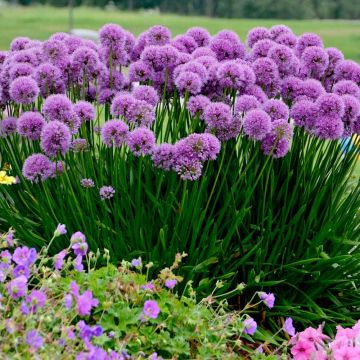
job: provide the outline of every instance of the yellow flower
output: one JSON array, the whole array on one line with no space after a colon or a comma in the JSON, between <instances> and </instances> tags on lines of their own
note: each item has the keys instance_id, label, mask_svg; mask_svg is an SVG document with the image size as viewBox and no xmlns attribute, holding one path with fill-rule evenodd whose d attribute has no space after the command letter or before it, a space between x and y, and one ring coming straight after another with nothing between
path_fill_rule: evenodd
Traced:
<instances>
[{"instance_id":1,"label":"yellow flower","mask_svg":"<svg viewBox=\"0 0 360 360\"><path fill-rule=\"evenodd\" d=\"M6 171L0 171L0 184L9 185L16 183L16 178L12 176L8 176L6 173Z\"/></svg>"}]
</instances>

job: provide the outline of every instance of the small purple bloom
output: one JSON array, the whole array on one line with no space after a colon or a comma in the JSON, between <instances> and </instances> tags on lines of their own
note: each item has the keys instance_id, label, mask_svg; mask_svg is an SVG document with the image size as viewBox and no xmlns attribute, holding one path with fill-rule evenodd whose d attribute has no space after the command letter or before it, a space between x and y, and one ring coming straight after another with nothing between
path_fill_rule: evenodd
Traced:
<instances>
[{"instance_id":1,"label":"small purple bloom","mask_svg":"<svg viewBox=\"0 0 360 360\"><path fill-rule=\"evenodd\" d=\"M66 226L63 224L58 224L58 225L54 233L54 237L55 236L65 235L67 233Z\"/></svg>"},{"instance_id":2,"label":"small purple bloom","mask_svg":"<svg viewBox=\"0 0 360 360\"><path fill-rule=\"evenodd\" d=\"M275 297L273 293L268 293L268 294L264 292L260 292L259 295L260 298L269 309L273 308L275 300Z\"/></svg>"},{"instance_id":3,"label":"small purple bloom","mask_svg":"<svg viewBox=\"0 0 360 360\"><path fill-rule=\"evenodd\" d=\"M286 333L290 336L293 337L295 335L296 331L293 325L293 321L292 318L289 317L285 320L283 328Z\"/></svg>"},{"instance_id":4,"label":"small purple bloom","mask_svg":"<svg viewBox=\"0 0 360 360\"><path fill-rule=\"evenodd\" d=\"M165 281L165 287L170 288L168 289L173 289L176 285L177 284L177 280L175 279L169 279Z\"/></svg>"},{"instance_id":5,"label":"small purple bloom","mask_svg":"<svg viewBox=\"0 0 360 360\"><path fill-rule=\"evenodd\" d=\"M41 133L41 147L45 154L51 157L58 155L60 153L64 155L70 148L71 144L71 133L69 127L64 124L56 120L52 121L45 125Z\"/></svg>"},{"instance_id":6,"label":"small purple bloom","mask_svg":"<svg viewBox=\"0 0 360 360\"><path fill-rule=\"evenodd\" d=\"M142 266L142 261L140 257L136 259L134 259L131 261L131 265L134 267L138 267Z\"/></svg>"},{"instance_id":7,"label":"small purple bloom","mask_svg":"<svg viewBox=\"0 0 360 360\"><path fill-rule=\"evenodd\" d=\"M99 193L101 200L109 200L114 196L115 192L114 188L111 186L102 186L99 191Z\"/></svg>"},{"instance_id":8,"label":"small purple bloom","mask_svg":"<svg viewBox=\"0 0 360 360\"><path fill-rule=\"evenodd\" d=\"M248 318L244 320L243 325L244 329L243 330L245 334L249 335L253 335L255 332L257 328L257 324L253 318L249 317Z\"/></svg>"},{"instance_id":9,"label":"small purple bloom","mask_svg":"<svg viewBox=\"0 0 360 360\"><path fill-rule=\"evenodd\" d=\"M33 154L28 157L24 162L22 172L24 177L28 180L32 181L36 183L40 181L44 181L53 175L53 164L45 155L41 154Z\"/></svg>"},{"instance_id":10,"label":"small purple bloom","mask_svg":"<svg viewBox=\"0 0 360 360\"><path fill-rule=\"evenodd\" d=\"M33 264L36 261L37 253L35 248L30 248L30 249L26 246L22 246L24 247L17 247L14 252L13 256L13 260L16 264L25 266L29 266Z\"/></svg>"},{"instance_id":11,"label":"small purple bloom","mask_svg":"<svg viewBox=\"0 0 360 360\"><path fill-rule=\"evenodd\" d=\"M251 138L256 140L260 140L264 139L266 135L270 132L271 128L271 119L269 115L265 111L256 109L254 110L250 110L245 116L243 125L245 134Z\"/></svg>"},{"instance_id":12,"label":"small purple bloom","mask_svg":"<svg viewBox=\"0 0 360 360\"><path fill-rule=\"evenodd\" d=\"M23 275L20 276L14 279L7 284L7 290L10 296L15 299L18 299L26 294L27 290L27 278Z\"/></svg>"},{"instance_id":13,"label":"small purple bloom","mask_svg":"<svg viewBox=\"0 0 360 360\"><path fill-rule=\"evenodd\" d=\"M54 268L57 270L61 270L63 266L64 258L65 258L67 254L67 250L65 249L64 249L54 256Z\"/></svg>"},{"instance_id":14,"label":"small purple bloom","mask_svg":"<svg viewBox=\"0 0 360 360\"><path fill-rule=\"evenodd\" d=\"M13 270L13 274L14 278L16 278L22 275L29 279L30 275L30 270L28 266L20 265L16 265Z\"/></svg>"},{"instance_id":15,"label":"small purple bloom","mask_svg":"<svg viewBox=\"0 0 360 360\"><path fill-rule=\"evenodd\" d=\"M45 123L45 122L41 114L37 112L24 112L19 118L17 124L18 134L31 140L39 140L40 138L41 132Z\"/></svg>"},{"instance_id":16,"label":"small purple bloom","mask_svg":"<svg viewBox=\"0 0 360 360\"><path fill-rule=\"evenodd\" d=\"M80 183L82 187L87 188L91 188L95 186L94 181L92 179L88 179L84 178L85 179L81 179Z\"/></svg>"},{"instance_id":17,"label":"small purple bloom","mask_svg":"<svg viewBox=\"0 0 360 360\"><path fill-rule=\"evenodd\" d=\"M29 76L22 76L14 80L11 84L9 93L12 100L19 104L30 104L35 101L39 93L39 89L37 84L35 80L34 80Z\"/></svg>"},{"instance_id":18,"label":"small purple bloom","mask_svg":"<svg viewBox=\"0 0 360 360\"><path fill-rule=\"evenodd\" d=\"M156 301L152 300L148 300L144 302L143 313L144 315L153 319L156 319L158 316L160 312L160 309Z\"/></svg>"},{"instance_id":19,"label":"small purple bloom","mask_svg":"<svg viewBox=\"0 0 360 360\"><path fill-rule=\"evenodd\" d=\"M93 298L93 295L91 291L85 291L82 295L78 296L76 300L77 302L77 310L79 315L81 316L90 315L91 311L91 309L97 307L98 303L98 299Z\"/></svg>"},{"instance_id":20,"label":"small purple bloom","mask_svg":"<svg viewBox=\"0 0 360 360\"><path fill-rule=\"evenodd\" d=\"M34 352L43 346L43 338L42 338L37 330L31 330L27 333L26 337L26 341L27 343Z\"/></svg>"},{"instance_id":21,"label":"small purple bloom","mask_svg":"<svg viewBox=\"0 0 360 360\"><path fill-rule=\"evenodd\" d=\"M30 294L30 295L26 297L26 302L29 303L29 309L33 312L35 312L38 308L42 308L45 304L47 298L46 297L45 293L42 291L37 290L33 290Z\"/></svg>"},{"instance_id":22,"label":"small purple bloom","mask_svg":"<svg viewBox=\"0 0 360 360\"><path fill-rule=\"evenodd\" d=\"M127 144L134 155L138 157L151 154L153 149L155 145L155 137L154 133L150 130L146 128L141 127L137 128L128 134L127 139Z\"/></svg>"}]
</instances>

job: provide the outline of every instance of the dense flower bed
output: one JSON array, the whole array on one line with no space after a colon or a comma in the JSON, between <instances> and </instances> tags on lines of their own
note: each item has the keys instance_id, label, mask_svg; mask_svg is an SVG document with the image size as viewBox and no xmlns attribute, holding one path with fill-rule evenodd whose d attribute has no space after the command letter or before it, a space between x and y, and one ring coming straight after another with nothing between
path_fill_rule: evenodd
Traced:
<instances>
[{"instance_id":1,"label":"dense flower bed","mask_svg":"<svg viewBox=\"0 0 360 360\"><path fill-rule=\"evenodd\" d=\"M177 254L171 267L162 269L152 280L149 276L153 263L143 264L141 258L134 259L130 262L122 261L118 268L110 264L108 253L89 253L85 235L80 232L72 233L70 245L52 257L48 256L49 247L67 232L65 226L59 224L48 246L38 253L35 249L20 245L13 231L1 235L0 270L0 356L8 359L47 358L110 360L130 359L229 358L278 359L288 355L297 360L318 359L356 359L360 354L359 338L360 334L359 322L351 328L337 327L337 333L334 339L324 334L321 327L315 329L310 327L300 332L296 332L291 318L287 318L278 332L272 335L259 328L254 318L246 314L251 311L253 315L274 307L275 297L273 293L258 292L241 311L230 311L227 303L217 292L224 285L219 281L213 292L198 303L190 281L184 291L178 294L177 287L182 278L176 274L186 254ZM239 284L231 293L239 293L245 289L246 284ZM96 263L103 260L107 263L103 268L95 269Z\"/></svg>"},{"instance_id":2,"label":"dense flower bed","mask_svg":"<svg viewBox=\"0 0 360 360\"><path fill-rule=\"evenodd\" d=\"M225 282L227 287L243 281L260 291L269 286L276 287L289 310L288 302L312 309L299 316L299 320L314 321L312 314L318 306L328 309L322 316L332 321L349 320L359 314L360 297L353 290L359 287L360 255L353 247L360 234L359 220L360 180L350 181L357 153L348 140L360 132L360 65L345 58L339 49L325 47L319 35L308 33L296 36L289 27L279 25L268 29L260 27L250 30L245 45L233 31L223 30L212 37L206 29L194 28L172 38L170 30L160 25L152 27L137 37L113 23L101 27L99 44L64 33L56 33L43 42L26 38L14 38L9 50L0 54L1 180L0 207L2 232L12 226L29 246L42 247L59 221L65 222L72 233L80 229L88 234L88 245L93 250L107 248L113 262L140 256L161 266L170 265L176 253L189 253L182 275L208 293L219 279ZM50 251L61 251L66 239L59 241ZM303 301L304 287L311 301ZM343 304L340 308L336 300L340 292Z\"/></svg>"}]
</instances>

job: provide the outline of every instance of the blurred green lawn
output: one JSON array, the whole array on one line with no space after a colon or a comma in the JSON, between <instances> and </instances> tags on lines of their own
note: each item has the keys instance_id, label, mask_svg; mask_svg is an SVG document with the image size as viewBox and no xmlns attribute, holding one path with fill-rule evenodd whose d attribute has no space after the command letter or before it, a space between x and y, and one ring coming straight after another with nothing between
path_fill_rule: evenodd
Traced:
<instances>
[{"instance_id":1,"label":"blurred green lawn","mask_svg":"<svg viewBox=\"0 0 360 360\"><path fill-rule=\"evenodd\" d=\"M288 21L277 20L213 19L202 17L189 17L173 15L160 15L156 13L132 13L116 11L107 11L99 9L82 7L74 9L74 27L79 28L84 28L96 30L106 23L113 22L137 34L153 24L162 24L169 27L174 35L183 32L190 26L202 26L207 28L212 34L224 28L228 28L237 32L240 36L244 40L249 29L255 26L264 26L269 27L278 23L283 23L290 26L297 34L305 32L315 32L322 37L327 47L334 46L340 48L347 58L351 58L360 62L360 21L332 20L292 20ZM0 7L0 49L7 49L12 39L17 36L27 36L38 39L45 39L55 31L68 31L68 9L64 8L36 7L19 7L15 8L9 7Z\"/></svg>"}]
</instances>

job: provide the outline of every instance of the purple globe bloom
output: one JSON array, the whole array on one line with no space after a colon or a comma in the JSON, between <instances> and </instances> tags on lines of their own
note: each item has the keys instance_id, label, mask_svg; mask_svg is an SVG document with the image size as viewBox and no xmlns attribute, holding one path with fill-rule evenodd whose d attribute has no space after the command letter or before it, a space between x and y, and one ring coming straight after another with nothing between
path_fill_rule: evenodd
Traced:
<instances>
[{"instance_id":1,"label":"purple globe bloom","mask_svg":"<svg viewBox=\"0 0 360 360\"><path fill-rule=\"evenodd\" d=\"M288 119L289 117L289 109L288 107L283 101L275 99L269 99L271 100L267 100L262 106L262 109L270 116L272 121L280 119Z\"/></svg>"},{"instance_id":2,"label":"purple globe bloom","mask_svg":"<svg viewBox=\"0 0 360 360\"><path fill-rule=\"evenodd\" d=\"M318 110L317 106L310 100L302 100L296 102L291 109L291 116L294 120L295 125L299 127L305 127L310 133L314 128Z\"/></svg>"},{"instance_id":3,"label":"purple globe bloom","mask_svg":"<svg viewBox=\"0 0 360 360\"><path fill-rule=\"evenodd\" d=\"M279 75L278 68L275 62L272 60L268 58L259 58L252 63L252 67L256 77L256 83L261 86L269 86L275 81L279 79Z\"/></svg>"},{"instance_id":4,"label":"purple globe bloom","mask_svg":"<svg viewBox=\"0 0 360 360\"><path fill-rule=\"evenodd\" d=\"M145 62L141 60L139 60L139 61L131 63L129 67L129 79L133 82L140 82L150 80L152 76L152 68Z\"/></svg>"},{"instance_id":5,"label":"purple globe bloom","mask_svg":"<svg viewBox=\"0 0 360 360\"><path fill-rule=\"evenodd\" d=\"M95 186L94 181L92 179L88 179L84 178L86 179L81 179L80 183L82 187L87 188L91 188Z\"/></svg>"},{"instance_id":6,"label":"purple globe bloom","mask_svg":"<svg viewBox=\"0 0 360 360\"><path fill-rule=\"evenodd\" d=\"M201 117L204 112L206 108L210 103L210 102L209 98L203 95L198 95L194 96L191 96L188 101L187 104L187 108L192 116L195 117Z\"/></svg>"},{"instance_id":7,"label":"purple globe bloom","mask_svg":"<svg viewBox=\"0 0 360 360\"><path fill-rule=\"evenodd\" d=\"M26 342L30 347L34 352L43 346L43 338L42 338L37 330L31 330L27 332L26 338Z\"/></svg>"},{"instance_id":8,"label":"purple globe bloom","mask_svg":"<svg viewBox=\"0 0 360 360\"><path fill-rule=\"evenodd\" d=\"M333 92L339 95L351 95L355 97L360 100L360 89L358 85L354 82L350 80L341 80L335 84L333 88Z\"/></svg>"},{"instance_id":9,"label":"purple globe bloom","mask_svg":"<svg viewBox=\"0 0 360 360\"><path fill-rule=\"evenodd\" d=\"M14 38L10 44L10 51L13 52L19 51L25 49L27 44L31 41L30 38L26 37L16 37L15 40Z\"/></svg>"},{"instance_id":10,"label":"purple globe bloom","mask_svg":"<svg viewBox=\"0 0 360 360\"><path fill-rule=\"evenodd\" d=\"M217 72L217 76L219 80L219 84L224 88L234 89L236 90L243 91L247 87L255 84L256 78L255 80L255 75L252 69L246 65L242 65L235 61L225 61L219 68Z\"/></svg>"},{"instance_id":11,"label":"purple globe bloom","mask_svg":"<svg viewBox=\"0 0 360 360\"><path fill-rule=\"evenodd\" d=\"M327 93L327 94L320 95L316 101L316 105L318 106L319 116L323 117L336 118L341 118L344 114L344 103L342 97L336 94Z\"/></svg>"},{"instance_id":12,"label":"purple globe bloom","mask_svg":"<svg viewBox=\"0 0 360 360\"><path fill-rule=\"evenodd\" d=\"M352 123L357 120L358 116L360 116L360 103L354 96L350 95L343 95L342 97L344 104L344 109L345 109L343 117L342 118L343 123L344 121L345 129L345 135L351 135L352 129Z\"/></svg>"},{"instance_id":13,"label":"purple globe bloom","mask_svg":"<svg viewBox=\"0 0 360 360\"><path fill-rule=\"evenodd\" d=\"M73 109L78 117L82 122L87 121L91 121L95 119L96 115L96 113L93 105L90 103L86 101L78 101L73 107Z\"/></svg>"},{"instance_id":14,"label":"purple globe bloom","mask_svg":"<svg viewBox=\"0 0 360 360\"><path fill-rule=\"evenodd\" d=\"M269 115L263 110L255 109L256 110L251 110L244 116L243 125L244 130L245 134L251 138L256 140L260 140L264 139L266 135L270 132L271 128L271 119Z\"/></svg>"},{"instance_id":15,"label":"purple globe bloom","mask_svg":"<svg viewBox=\"0 0 360 360\"><path fill-rule=\"evenodd\" d=\"M260 292L259 295L260 298L269 309L273 308L274 307L275 297L273 293L268 293L268 294L264 292Z\"/></svg>"},{"instance_id":16,"label":"purple globe bloom","mask_svg":"<svg viewBox=\"0 0 360 360\"><path fill-rule=\"evenodd\" d=\"M327 48L326 51L328 55L329 59L329 63L328 67L327 72L333 72L338 62L344 60L344 56L342 52L339 49L335 48Z\"/></svg>"},{"instance_id":17,"label":"purple globe bloom","mask_svg":"<svg viewBox=\"0 0 360 360\"><path fill-rule=\"evenodd\" d=\"M270 28L270 33L272 37L272 39L276 40L278 37L284 34L293 34L292 30L287 26L282 24L278 25L275 25Z\"/></svg>"},{"instance_id":18,"label":"purple globe bloom","mask_svg":"<svg viewBox=\"0 0 360 360\"><path fill-rule=\"evenodd\" d=\"M315 133L319 138L324 139L335 140L339 139L343 136L344 132L344 124L339 117L331 117L324 115L319 114L315 124Z\"/></svg>"},{"instance_id":19,"label":"purple globe bloom","mask_svg":"<svg viewBox=\"0 0 360 360\"><path fill-rule=\"evenodd\" d=\"M19 118L17 124L17 128L18 132L21 136L26 137L31 140L39 140L45 122L41 114L37 112L24 112Z\"/></svg>"},{"instance_id":20,"label":"purple globe bloom","mask_svg":"<svg viewBox=\"0 0 360 360\"><path fill-rule=\"evenodd\" d=\"M200 77L200 76L195 73L191 72L181 72L175 81L175 84L178 90L183 94L187 92L193 95L200 93L203 83Z\"/></svg>"},{"instance_id":21,"label":"purple globe bloom","mask_svg":"<svg viewBox=\"0 0 360 360\"><path fill-rule=\"evenodd\" d=\"M255 60L259 58L268 56L270 50L273 46L277 46L275 42L269 39L262 39L264 40L260 40L254 44L254 45L249 58L252 60Z\"/></svg>"},{"instance_id":22,"label":"purple globe bloom","mask_svg":"<svg viewBox=\"0 0 360 360\"><path fill-rule=\"evenodd\" d=\"M33 73L34 69L32 65L25 63L16 63L11 67L9 71L10 81L12 81L19 77L24 76L31 76Z\"/></svg>"},{"instance_id":23,"label":"purple globe bloom","mask_svg":"<svg viewBox=\"0 0 360 360\"><path fill-rule=\"evenodd\" d=\"M17 128L17 119L13 117L9 117L0 121L0 136L3 137L8 136L16 132Z\"/></svg>"},{"instance_id":24,"label":"purple globe bloom","mask_svg":"<svg viewBox=\"0 0 360 360\"><path fill-rule=\"evenodd\" d=\"M97 299L93 298L93 295L91 291L85 291L83 294L78 296L76 300L77 304L77 311L80 316L90 315L92 308L98 307L98 303L99 303Z\"/></svg>"},{"instance_id":25,"label":"purple globe bloom","mask_svg":"<svg viewBox=\"0 0 360 360\"><path fill-rule=\"evenodd\" d=\"M46 119L50 121L59 121L64 123L72 117L73 111L73 106L70 100L64 95L60 94L56 94L48 97L45 101L43 107L43 112Z\"/></svg>"},{"instance_id":26,"label":"purple globe bloom","mask_svg":"<svg viewBox=\"0 0 360 360\"><path fill-rule=\"evenodd\" d=\"M12 100L19 104L30 104L35 101L39 93L39 89L37 84L35 80L28 76L23 76L14 80L10 85L10 89L9 93Z\"/></svg>"},{"instance_id":27,"label":"purple globe bloom","mask_svg":"<svg viewBox=\"0 0 360 360\"><path fill-rule=\"evenodd\" d=\"M166 171L167 171L173 168L174 162L175 150L175 146L171 144L164 143L157 146L156 145L153 149L152 156L152 160L154 163L155 167L162 169Z\"/></svg>"},{"instance_id":28,"label":"purple globe bloom","mask_svg":"<svg viewBox=\"0 0 360 360\"><path fill-rule=\"evenodd\" d=\"M119 25L115 24L106 24L99 30L99 34L100 40L101 45L110 48L122 48L125 44L125 35L124 31Z\"/></svg>"},{"instance_id":29,"label":"purple globe bloom","mask_svg":"<svg viewBox=\"0 0 360 360\"><path fill-rule=\"evenodd\" d=\"M293 321L292 318L286 318L283 328L286 333L290 336L292 337L295 336L296 331L293 325Z\"/></svg>"},{"instance_id":30,"label":"purple globe bloom","mask_svg":"<svg viewBox=\"0 0 360 360\"><path fill-rule=\"evenodd\" d=\"M171 41L171 45L181 52L188 53L186 54L191 54L198 46L198 45L194 39L194 38L188 35L178 35Z\"/></svg>"},{"instance_id":31,"label":"purple globe bloom","mask_svg":"<svg viewBox=\"0 0 360 360\"><path fill-rule=\"evenodd\" d=\"M157 106L156 105L159 101L159 96L156 90L151 86L144 85L140 85L134 89L132 93L135 99L140 100L146 101L147 102L153 106Z\"/></svg>"},{"instance_id":32,"label":"purple globe bloom","mask_svg":"<svg viewBox=\"0 0 360 360\"><path fill-rule=\"evenodd\" d=\"M276 63L278 67L281 72L285 72L292 64L295 56L292 50L288 47L284 45L278 44L280 45L273 45L269 50L267 56L271 59Z\"/></svg>"},{"instance_id":33,"label":"purple globe bloom","mask_svg":"<svg viewBox=\"0 0 360 360\"><path fill-rule=\"evenodd\" d=\"M127 139L127 143L132 153L136 156L151 155L152 151L155 146L155 137L154 133L150 130L146 128L141 127L134 130L128 134Z\"/></svg>"},{"instance_id":34,"label":"purple globe bloom","mask_svg":"<svg viewBox=\"0 0 360 360\"><path fill-rule=\"evenodd\" d=\"M272 34L271 33L267 28L263 27L255 27L248 32L247 39L247 43L250 48L253 48L254 44L258 42L260 40L266 39L270 39L272 38Z\"/></svg>"},{"instance_id":35,"label":"purple globe bloom","mask_svg":"<svg viewBox=\"0 0 360 360\"><path fill-rule=\"evenodd\" d=\"M143 314L148 317L154 319L156 319L158 316L160 312L160 309L156 301L152 300L149 300L145 301L143 309Z\"/></svg>"},{"instance_id":36,"label":"purple globe bloom","mask_svg":"<svg viewBox=\"0 0 360 360\"><path fill-rule=\"evenodd\" d=\"M284 100L293 100L297 95L300 87L302 83L302 80L297 77L293 76L288 76L282 80L281 87L281 95Z\"/></svg>"},{"instance_id":37,"label":"purple globe bloom","mask_svg":"<svg viewBox=\"0 0 360 360\"><path fill-rule=\"evenodd\" d=\"M213 59L215 62L216 58L216 54L208 47L199 47L191 54L191 58L195 60L199 58L203 58L204 57Z\"/></svg>"},{"instance_id":38,"label":"purple globe bloom","mask_svg":"<svg viewBox=\"0 0 360 360\"><path fill-rule=\"evenodd\" d=\"M109 200L114 196L115 192L114 188L111 186L102 186L99 191L99 193L101 200Z\"/></svg>"},{"instance_id":39,"label":"purple globe bloom","mask_svg":"<svg viewBox=\"0 0 360 360\"><path fill-rule=\"evenodd\" d=\"M153 105L152 105L147 102L143 100L138 100L136 99L129 109L129 113L127 119L130 123L133 123L139 126L149 127L154 121L155 119L155 111Z\"/></svg>"},{"instance_id":40,"label":"purple globe bloom","mask_svg":"<svg viewBox=\"0 0 360 360\"><path fill-rule=\"evenodd\" d=\"M329 62L329 58L327 53L322 47L316 46L310 46L303 50L301 57L301 64L307 76L315 77L319 77L323 75L328 66Z\"/></svg>"},{"instance_id":41,"label":"purple globe bloom","mask_svg":"<svg viewBox=\"0 0 360 360\"><path fill-rule=\"evenodd\" d=\"M70 148L71 144L71 134L69 128L64 124L60 122L55 120L45 125L41 133L41 141L40 145L45 154L51 157L55 156L60 153L64 155Z\"/></svg>"},{"instance_id":42,"label":"purple globe bloom","mask_svg":"<svg viewBox=\"0 0 360 360\"><path fill-rule=\"evenodd\" d=\"M243 330L245 334L249 335L253 335L255 332L257 328L257 324L253 318L249 317L243 321Z\"/></svg>"},{"instance_id":43,"label":"purple globe bloom","mask_svg":"<svg viewBox=\"0 0 360 360\"><path fill-rule=\"evenodd\" d=\"M17 264L29 267L30 266L36 261L37 253L35 248L29 248L26 246L22 246L24 247L17 247L14 252L12 260Z\"/></svg>"},{"instance_id":44,"label":"purple globe bloom","mask_svg":"<svg viewBox=\"0 0 360 360\"><path fill-rule=\"evenodd\" d=\"M320 81L313 79L308 79L304 81L300 81L294 94L294 97L296 101L307 99L310 100L315 101L320 95L325 94L325 90L322 85Z\"/></svg>"},{"instance_id":45,"label":"purple globe bloom","mask_svg":"<svg viewBox=\"0 0 360 360\"><path fill-rule=\"evenodd\" d=\"M41 154L33 154L28 157L23 164L22 173L25 178L36 183L40 181L44 181L53 175L53 164L45 155Z\"/></svg>"},{"instance_id":46,"label":"purple globe bloom","mask_svg":"<svg viewBox=\"0 0 360 360\"><path fill-rule=\"evenodd\" d=\"M67 48L64 42L59 40L54 39L50 39L42 43L42 49L45 60L51 63L60 67L64 67L64 63L65 64L68 57Z\"/></svg>"},{"instance_id":47,"label":"purple globe bloom","mask_svg":"<svg viewBox=\"0 0 360 360\"><path fill-rule=\"evenodd\" d=\"M15 300L25 296L25 295L27 291L27 279L24 275L20 275L20 276L10 281L7 285L7 291L10 296Z\"/></svg>"},{"instance_id":48,"label":"purple globe bloom","mask_svg":"<svg viewBox=\"0 0 360 360\"><path fill-rule=\"evenodd\" d=\"M171 39L171 33L169 29L163 26L159 25L155 25L146 31L146 41L147 45L164 45L169 43Z\"/></svg>"},{"instance_id":49,"label":"purple globe bloom","mask_svg":"<svg viewBox=\"0 0 360 360\"><path fill-rule=\"evenodd\" d=\"M338 81L341 80L350 80L355 82L356 83L360 83L360 65L355 62L351 60L343 60L338 62L335 68L335 76Z\"/></svg>"},{"instance_id":50,"label":"purple globe bloom","mask_svg":"<svg viewBox=\"0 0 360 360\"><path fill-rule=\"evenodd\" d=\"M65 93L65 87L64 82L62 78L62 73L58 67L50 63L43 63L38 66L35 70L34 74L34 78L37 82L40 89L41 94L44 98L49 96L50 94Z\"/></svg>"},{"instance_id":51,"label":"purple globe bloom","mask_svg":"<svg viewBox=\"0 0 360 360\"><path fill-rule=\"evenodd\" d=\"M211 36L209 32L205 29L201 27L191 27L186 31L186 35L188 35L192 37L195 41L199 47L204 47L209 45L210 44Z\"/></svg>"},{"instance_id":52,"label":"purple globe bloom","mask_svg":"<svg viewBox=\"0 0 360 360\"><path fill-rule=\"evenodd\" d=\"M287 33L279 36L276 40L277 43L283 45L284 45L292 49L295 49L297 45L298 38L292 33Z\"/></svg>"},{"instance_id":53,"label":"purple globe bloom","mask_svg":"<svg viewBox=\"0 0 360 360\"><path fill-rule=\"evenodd\" d=\"M298 39L296 46L296 53L300 58L304 51L307 47L315 46L318 47L323 47L323 43L321 39L317 34L311 33L303 33Z\"/></svg>"},{"instance_id":54,"label":"purple globe bloom","mask_svg":"<svg viewBox=\"0 0 360 360\"><path fill-rule=\"evenodd\" d=\"M229 106L223 103L219 102L213 102L215 103L210 103L205 109L203 117L205 121L210 127L215 128L222 125L230 123L232 118L231 110Z\"/></svg>"},{"instance_id":55,"label":"purple globe bloom","mask_svg":"<svg viewBox=\"0 0 360 360\"><path fill-rule=\"evenodd\" d=\"M105 122L101 130L101 136L102 140L106 146L111 147L120 147L125 141L128 134L129 130L128 126L122 121L120 120L112 120Z\"/></svg>"},{"instance_id":56,"label":"purple globe bloom","mask_svg":"<svg viewBox=\"0 0 360 360\"><path fill-rule=\"evenodd\" d=\"M215 53L218 61L238 59L244 59L246 55L246 50L245 45L241 43L238 39L231 40L217 36L215 36L211 41L210 45L210 49Z\"/></svg>"},{"instance_id":57,"label":"purple globe bloom","mask_svg":"<svg viewBox=\"0 0 360 360\"><path fill-rule=\"evenodd\" d=\"M235 113L240 113L242 114L247 112L250 110L260 108L260 103L255 96L251 95L242 95L237 98L235 105Z\"/></svg>"},{"instance_id":58,"label":"purple globe bloom","mask_svg":"<svg viewBox=\"0 0 360 360\"><path fill-rule=\"evenodd\" d=\"M119 116L117 117L123 116L125 119L128 116L130 107L134 104L136 100L132 94L124 92L117 95L114 99L111 106L111 114L114 116Z\"/></svg>"},{"instance_id":59,"label":"purple globe bloom","mask_svg":"<svg viewBox=\"0 0 360 360\"><path fill-rule=\"evenodd\" d=\"M195 158L179 157L180 158L175 158L174 169L183 181L184 180L188 180L192 181L196 180L201 176L202 172L202 162Z\"/></svg>"},{"instance_id":60,"label":"purple globe bloom","mask_svg":"<svg viewBox=\"0 0 360 360\"><path fill-rule=\"evenodd\" d=\"M84 81L86 77L96 77L100 60L99 59L97 52L92 49L88 47L82 46L75 50L71 58L71 68L75 77Z\"/></svg>"}]
</instances>

